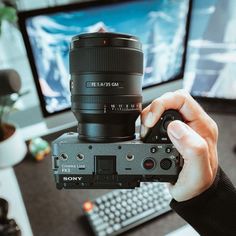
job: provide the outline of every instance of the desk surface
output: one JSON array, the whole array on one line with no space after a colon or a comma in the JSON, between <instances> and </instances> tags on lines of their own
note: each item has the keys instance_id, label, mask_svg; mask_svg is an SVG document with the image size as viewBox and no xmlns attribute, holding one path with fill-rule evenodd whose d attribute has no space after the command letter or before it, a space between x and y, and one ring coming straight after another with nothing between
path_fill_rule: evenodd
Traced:
<instances>
[{"instance_id":1,"label":"desk surface","mask_svg":"<svg viewBox=\"0 0 236 236\"><path fill-rule=\"evenodd\" d=\"M49 157L40 163L35 163L28 155L23 162L15 167L15 170L21 190L32 228L35 236L60 236L90 236L91 232L85 219L84 219L81 207L83 202L88 199L92 199L106 192L106 190L57 190L53 181L51 166L51 160ZM217 123L219 127L219 142L218 149L220 164L236 186L236 174L235 170L236 164L236 155L233 151L233 148L236 144L236 115L218 115L211 115ZM155 219L128 232L124 235L133 235L137 236L146 235L152 236L156 235L161 236L170 232L185 224L186 222L173 212L171 212L159 218ZM61 133L58 133L45 137L46 140L50 141L57 137Z\"/></svg>"}]
</instances>

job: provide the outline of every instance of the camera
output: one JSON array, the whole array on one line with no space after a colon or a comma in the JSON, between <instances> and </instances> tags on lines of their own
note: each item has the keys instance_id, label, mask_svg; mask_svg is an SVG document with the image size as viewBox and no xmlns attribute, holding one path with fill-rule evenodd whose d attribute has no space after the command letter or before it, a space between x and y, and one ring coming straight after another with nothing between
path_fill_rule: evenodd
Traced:
<instances>
[{"instance_id":1,"label":"camera","mask_svg":"<svg viewBox=\"0 0 236 236\"><path fill-rule=\"evenodd\" d=\"M171 142L167 134L167 128L169 123L174 120L182 120L181 115L175 110L168 110L164 112L155 126L149 130L145 138L141 139L135 132L135 122L142 110L142 92L143 58L142 45L138 38L130 35L106 32L108 33L93 33L81 34L73 37L70 46L70 74L71 108L78 122L78 133L69 132L64 134L52 142L52 166L56 185L58 189L108 188L134 188L139 186L141 182L151 182L155 181L170 182L175 182L182 167L183 159Z\"/></svg>"}]
</instances>

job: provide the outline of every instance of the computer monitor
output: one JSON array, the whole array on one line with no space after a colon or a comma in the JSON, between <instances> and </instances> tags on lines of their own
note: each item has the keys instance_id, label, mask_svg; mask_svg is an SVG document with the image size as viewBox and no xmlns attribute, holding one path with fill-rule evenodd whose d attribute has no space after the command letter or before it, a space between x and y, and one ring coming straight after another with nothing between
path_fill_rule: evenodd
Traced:
<instances>
[{"instance_id":1,"label":"computer monitor","mask_svg":"<svg viewBox=\"0 0 236 236\"><path fill-rule=\"evenodd\" d=\"M202 105L209 111L236 112L236 35L235 31L236 13L236 0L228 0L224 1L220 0L205 0L204 3L201 1L194 1L190 27L190 34L189 39L186 72L184 78L184 87L189 90L194 97L199 100Z\"/></svg>"},{"instance_id":2,"label":"computer monitor","mask_svg":"<svg viewBox=\"0 0 236 236\"><path fill-rule=\"evenodd\" d=\"M186 48L191 7L191 0L124 0L114 1L105 0L101 1L96 1L79 3L44 9L33 10L19 13L19 25L22 32L33 74L40 100L42 110L45 117L47 117L70 110L70 99L68 62L69 46L72 36L86 32L106 31L126 33L137 36L142 40L144 55L143 102L146 104L163 93L180 87L184 71Z\"/></svg>"}]
</instances>

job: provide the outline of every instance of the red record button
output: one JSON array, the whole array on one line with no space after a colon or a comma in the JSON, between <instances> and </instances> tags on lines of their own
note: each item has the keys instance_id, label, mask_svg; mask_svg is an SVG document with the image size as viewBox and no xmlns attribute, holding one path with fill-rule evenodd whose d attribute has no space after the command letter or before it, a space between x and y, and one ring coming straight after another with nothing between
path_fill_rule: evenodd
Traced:
<instances>
[{"instance_id":1,"label":"red record button","mask_svg":"<svg viewBox=\"0 0 236 236\"><path fill-rule=\"evenodd\" d=\"M149 159L144 160L143 165L144 168L148 170L153 169L155 165L155 161L153 159L147 158Z\"/></svg>"}]
</instances>

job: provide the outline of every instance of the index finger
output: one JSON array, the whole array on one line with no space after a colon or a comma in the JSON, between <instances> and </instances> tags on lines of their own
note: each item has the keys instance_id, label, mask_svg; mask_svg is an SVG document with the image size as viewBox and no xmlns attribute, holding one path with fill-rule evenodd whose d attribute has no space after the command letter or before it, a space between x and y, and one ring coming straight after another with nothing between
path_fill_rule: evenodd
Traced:
<instances>
[{"instance_id":1,"label":"index finger","mask_svg":"<svg viewBox=\"0 0 236 236\"><path fill-rule=\"evenodd\" d=\"M170 109L174 109L179 111L183 117L185 121L190 122L194 121L201 118L201 117L205 117L206 114L199 104L198 104L188 92L184 90L178 90L176 91L167 93L160 97L156 99L147 107L142 111L142 122L145 126L150 128L151 127L159 120L164 111Z\"/></svg>"}]
</instances>

